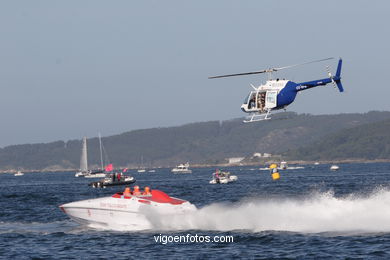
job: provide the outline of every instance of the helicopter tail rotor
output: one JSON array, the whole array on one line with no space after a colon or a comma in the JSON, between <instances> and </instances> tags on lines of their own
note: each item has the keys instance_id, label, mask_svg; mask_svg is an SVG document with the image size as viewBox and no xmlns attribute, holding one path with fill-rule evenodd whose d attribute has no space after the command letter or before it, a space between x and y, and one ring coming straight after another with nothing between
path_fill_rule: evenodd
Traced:
<instances>
[{"instance_id":1,"label":"helicopter tail rotor","mask_svg":"<svg viewBox=\"0 0 390 260\"><path fill-rule=\"evenodd\" d=\"M344 91L343 87L341 83L341 72L342 64L342 60L340 57L338 64L337 71L336 69L336 74L337 75L333 76L330 71L329 66L326 67L328 74L328 75L332 82L335 88L337 87L338 88L340 92L344 92Z\"/></svg>"}]
</instances>

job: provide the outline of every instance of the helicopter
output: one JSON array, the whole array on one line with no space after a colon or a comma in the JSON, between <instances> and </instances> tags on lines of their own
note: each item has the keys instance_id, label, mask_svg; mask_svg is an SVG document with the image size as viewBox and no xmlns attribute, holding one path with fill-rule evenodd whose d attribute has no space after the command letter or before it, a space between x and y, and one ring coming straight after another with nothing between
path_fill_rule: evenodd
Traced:
<instances>
[{"instance_id":1,"label":"helicopter","mask_svg":"<svg viewBox=\"0 0 390 260\"><path fill-rule=\"evenodd\" d=\"M325 85L332 83L335 88L337 87L340 92L344 91L341 81L341 76L342 58L339 59L336 74L332 75L328 66L326 67L328 75L328 77L326 78L310 81L298 83L288 80L282 79L272 79L272 73L281 70L307 64L329 60L334 58L328 58L276 68L271 68L259 71L233 74L208 77L210 79L248 75L266 73L268 74L268 80L263 84L257 87L251 84L252 90L245 99L243 104L241 105L241 109L243 112L252 114L243 122L247 123L261 121L271 119L270 115L271 111L284 109L294 101L298 92L319 86Z\"/></svg>"}]
</instances>

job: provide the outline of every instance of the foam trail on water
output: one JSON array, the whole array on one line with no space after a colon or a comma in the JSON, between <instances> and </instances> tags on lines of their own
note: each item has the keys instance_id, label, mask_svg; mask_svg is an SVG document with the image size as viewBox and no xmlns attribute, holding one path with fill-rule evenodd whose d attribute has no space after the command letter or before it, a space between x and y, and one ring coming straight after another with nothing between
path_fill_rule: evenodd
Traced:
<instances>
[{"instance_id":1,"label":"foam trail on water","mask_svg":"<svg viewBox=\"0 0 390 260\"><path fill-rule=\"evenodd\" d=\"M237 203L226 204L220 203L211 204L184 216L155 216L149 219L154 229L163 230L213 230L220 231L243 230L254 232L270 230L311 233L324 232L390 232L390 190L378 190L367 196L363 197L352 194L345 197L338 198L334 196L333 192L317 192L305 198L297 199L271 199L253 198Z\"/></svg>"}]
</instances>

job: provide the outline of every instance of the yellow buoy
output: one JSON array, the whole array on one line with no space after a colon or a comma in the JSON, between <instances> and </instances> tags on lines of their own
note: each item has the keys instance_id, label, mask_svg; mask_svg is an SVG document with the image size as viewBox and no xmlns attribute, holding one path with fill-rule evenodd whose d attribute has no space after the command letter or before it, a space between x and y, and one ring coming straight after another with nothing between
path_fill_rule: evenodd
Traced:
<instances>
[{"instance_id":1,"label":"yellow buoy","mask_svg":"<svg viewBox=\"0 0 390 260\"><path fill-rule=\"evenodd\" d=\"M276 172L272 173L272 178L273 180L277 180L280 179L280 175L279 172Z\"/></svg>"},{"instance_id":2,"label":"yellow buoy","mask_svg":"<svg viewBox=\"0 0 390 260\"><path fill-rule=\"evenodd\" d=\"M269 169L272 169L277 168L277 164L271 164L269 167Z\"/></svg>"}]
</instances>

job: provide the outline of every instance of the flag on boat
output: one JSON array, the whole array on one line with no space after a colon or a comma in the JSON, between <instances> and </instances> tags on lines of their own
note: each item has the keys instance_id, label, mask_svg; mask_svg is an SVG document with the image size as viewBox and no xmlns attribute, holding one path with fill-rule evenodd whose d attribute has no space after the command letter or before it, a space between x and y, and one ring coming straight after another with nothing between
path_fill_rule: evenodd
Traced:
<instances>
[{"instance_id":1,"label":"flag on boat","mask_svg":"<svg viewBox=\"0 0 390 260\"><path fill-rule=\"evenodd\" d=\"M113 164L108 164L110 165L105 166L105 171L109 172L112 171L113 171Z\"/></svg>"},{"instance_id":2,"label":"flag on boat","mask_svg":"<svg viewBox=\"0 0 390 260\"><path fill-rule=\"evenodd\" d=\"M129 168L125 168L125 170L124 168L122 172L126 172L128 169Z\"/></svg>"}]
</instances>

